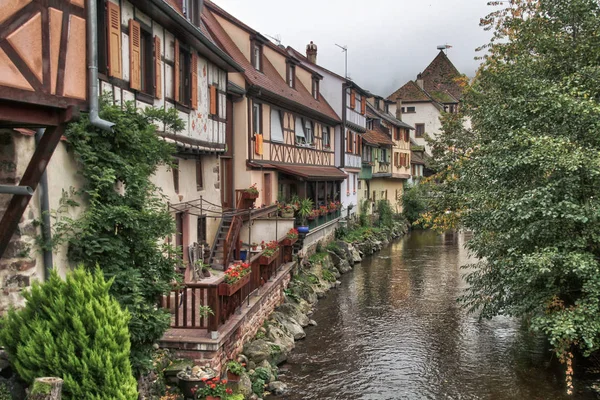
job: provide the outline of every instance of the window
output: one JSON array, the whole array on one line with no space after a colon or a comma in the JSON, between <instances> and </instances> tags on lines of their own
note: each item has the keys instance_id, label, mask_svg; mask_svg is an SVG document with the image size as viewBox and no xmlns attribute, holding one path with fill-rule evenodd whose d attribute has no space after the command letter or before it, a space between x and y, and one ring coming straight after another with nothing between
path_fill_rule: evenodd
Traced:
<instances>
[{"instance_id":1,"label":"window","mask_svg":"<svg viewBox=\"0 0 600 400\"><path fill-rule=\"evenodd\" d=\"M107 74L108 72L107 67L108 63L107 56L107 37L106 14L106 7L105 0L97 0L97 24L98 46L98 72L102 74Z\"/></svg>"},{"instance_id":2,"label":"window","mask_svg":"<svg viewBox=\"0 0 600 400\"><path fill-rule=\"evenodd\" d=\"M253 105L253 134L262 134L262 105L259 103L254 102Z\"/></svg>"},{"instance_id":3,"label":"window","mask_svg":"<svg viewBox=\"0 0 600 400\"><path fill-rule=\"evenodd\" d=\"M388 113L390 112L389 108L389 104L385 104L385 112Z\"/></svg>"},{"instance_id":4,"label":"window","mask_svg":"<svg viewBox=\"0 0 600 400\"><path fill-rule=\"evenodd\" d=\"M207 220L206 216L200 216L198 217L197 228L197 243L206 243L207 241L207 231L206 233Z\"/></svg>"},{"instance_id":5,"label":"window","mask_svg":"<svg viewBox=\"0 0 600 400\"><path fill-rule=\"evenodd\" d=\"M312 83L312 93L313 97L315 100L319 100L320 84L318 78L314 77L313 76Z\"/></svg>"},{"instance_id":6,"label":"window","mask_svg":"<svg viewBox=\"0 0 600 400\"><path fill-rule=\"evenodd\" d=\"M404 129L404 141L406 142L410 142L410 131L408 129Z\"/></svg>"},{"instance_id":7,"label":"window","mask_svg":"<svg viewBox=\"0 0 600 400\"><path fill-rule=\"evenodd\" d=\"M387 154L387 149L383 148L385 149L380 149L379 154L379 162L382 163L388 163Z\"/></svg>"},{"instance_id":8,"label":"window","mask_svg":"<svg viewBox=\"0 0 600 400\"><path fill-rule=\"evenodd\" d=\"M379 111L380 107L380 101L379 99L375 99L375 105L376 109L378 109Z\"/></svg>"},{"instance_id":9,"label":"window","mask_svg":"<svg viewBox=\"0 0 600 400\"><path fill-rule=\"evenodd\" d=\"M406 109L406 113L414 113L416 112L416 108L414 107L407 107Z\"/></svg>"},{"instance_id":10,"label":"window","mask_svg":"<svg viewBox=\"0 0 600 400\"><path fill-rule=\"evenodd\" d=\"M255 41L252 43L252 47L251 62L255 69L259 71L262 71L262 45Z\"/></svg>"},{"instance_id":11,"label":"window","mask_svg":"<svg viewBox=\"0 0 600 400\"><path fill-rule=\"evenodd\" d=\"M322 126L322 139L323 147L326 148L331 148L330 128L326 126Z\"/></svg>"},{"instance_id":12,"label":"window","mask_svg":"<svg viewBox=\"0 0 600 400\"><path fill-rule=\"evenodd\" d=\"M141 91L154 97L154 70L153 66L155 65L154 58L153 38L152 37L151 32L141 28L140 55L141 60L140 67L140 91Z\"/></svg>"},{"instance_id":13,"label":"window","mask_svg":"<svg viewBox=\"0 0 600 400\"><path fill-rule=\"evenodd\" d=\"M280 111L275 109L271 108L271 123L270 127L271 129L271 133L270 137L271 141L280 142L284 142L284 135L282 126L281 121L281 116Z\"/></svg>"},{"instance_id":14,"label":"window","mask_svg":"<svg viewBox=\"0 0 600 400\"><path fill-rule=\"evenodd\" d=\"M425 131L425 124L415 124L416 132L416 134L415 134L417 138L421 138L424 137Z\"/></svg>"},{"instance_id":15,"label":"window","mask_svg":"<svg viewBox=\"0 0 600 400\"><path fill-rule=\"evenodd\" d=\"M311 121L305 120L304 125L305 129L304 129L306 141L307 144L314 144L314 139L313 126Z\"/></svg>"},{"instance_id":16,"label":"window","mask_svg":"<svg viewBox=\"0 0 600 400\"><path fill-rule=\"evenodd\" d=\"M197 158L196 163L196 177L197 191L201 191L203 188L203 179L202 160Z\"/></svg>"},{"instance_id":17,"label":"window","mask_svg":"<svg viewBox=\"0 0 600 400\"><path fill-rule=\"evenodd\" d=\"M362 190L362 180L358 180L358 190Z\"/></svg>"},{"instance_id":18,"label":"window","mask_svg":"<svg viewBox=\"0 0 600 400\"><path fill-rule=\"evenodd\" d=\"M401 107L401 113L405 113L406 112L405 107Z\"/></svg>"},{"instance_id":19,"label":"window","mask_svg":"<svg viewBox=\"0 0 600 400\"><path fill-rule=\"evenodd\" d=\"M195 25L198 26L199 22L200 12L198 2L197 0L183 0L183 13L186 18Z\"/></svg>"},{"instance_id":20,"label":"window","mask_svg":"<svg viewBox=\"0 0 600 400\"><path fill-rule=\"evenodd\" d=\"M288 62L287 73L287 83L290 88L295 88L295 84L296 66L290 62Z\"/></svg>"},{"instance_id":21,"label":"window","mask_svg":"<svg viewBox=\"0 0 600 400\"><path fill-rule=\"evenodd\" d=\"M350 131L348 129L346 136L347 153L353 153L354 143L354 134Z\"/></svg>"},{"instance_id":22,"label":"window","mask_svg":"<svg viewBox=\"0 0 600 400\"><path fill-rule=\"evenodd\" d=\"M175 83L175 100L179 103L185 106L189 106L191 97L190 67L190 53L180 46L178 41L176 39L175 58L175 72L176 76Z\"/></svg>"},{"instance_id":23,"label":"window","mask_svg":"<svg viewBox=\"0 0 600 400\"><path fill-rule=\"evenodd\" d=\"M179 159L175 159L173 163L172 170L174 186L174 190L178 195L179 193Z\"/></svg>"},{"instance_id":24,"label":"window","mask_svg":"<svg viewBox=\"0 0 600 400\"><path fill-rule=\"evenodd\" d=\"M372 153L371 148L363 144L363 156L362 158L364 163L371 163L372 161Z\"/></svg>"},{"instance_id":25,"label":"window","mask_svg":"<svg viewBox=\"0 0 600 400\"><path fill-rule=\"evenodd\" d=\"M300 118L301 117L296 117L295 124L295 128L296 144L302 144L306 143L306 139L304 129L304 127Z\"/></svg>"}]
</instances>

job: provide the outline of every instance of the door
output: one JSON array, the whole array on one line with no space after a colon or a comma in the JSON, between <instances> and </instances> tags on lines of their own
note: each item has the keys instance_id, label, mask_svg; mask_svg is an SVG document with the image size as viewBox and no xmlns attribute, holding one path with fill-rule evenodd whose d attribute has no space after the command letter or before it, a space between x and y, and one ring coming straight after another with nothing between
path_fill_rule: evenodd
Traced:
<instances>
[{"instance_id":1,"label":"door","mask_svg":"<svg viewBox=\"0 0 600 400\"><path fill-rule=\"evenodd\" d=\"M233 167L233 160L230 158L221 158L221 183L222 187L221 192L221 196L222 206L224 210L230 209L234 209L234 198Z\"/></svg>"},{"instance_id":2,"label":"door","mask_svg":"<svg viewBox=\"0 0 600 400\"><path fill-rule=\"evenodd\" d=\"M267 206L271 205L272 201L272 190L271 173L266 173L264 174L263 183L263 204Z\"/></svg>"}]
</instances>

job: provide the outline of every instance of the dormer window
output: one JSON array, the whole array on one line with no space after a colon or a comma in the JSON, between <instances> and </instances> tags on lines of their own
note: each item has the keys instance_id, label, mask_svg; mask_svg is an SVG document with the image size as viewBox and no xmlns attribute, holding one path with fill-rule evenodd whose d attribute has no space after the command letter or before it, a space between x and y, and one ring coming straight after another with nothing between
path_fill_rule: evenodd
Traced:
<instances>
[{"instance_id":1,"label":"dormer window","mask_svg":"<svg viewBox=\"0 0 600 400\"><path fill-rule=\"evenodd\" d=\"M200 25L199 24L200 11L199 8L198 0L183 0L182 8L183 13L186 18L196 26Z\"/></svg>"},{"instance_id":2,"label":"dormer window","mask_svg":"<svg viewBox=\"0 0 600 400\"><path fill-rule=\"evenodd\" d=\"M390 112L389 108L389 104L385 104L385 112L388 113Z\"/></svg>"},{"instance_id":3,"label":"dormer window","mask_svg":"<svg viewBox=\"0 0 600 400\"><path fill-rule=\"evenodd\" d=\"M259 71L262 71L262 52L263 54L262 44L256 41L252 41L252 45L251 62L254 68Z\"/></svg>"},{"instance_id":4,"label":"dormer window","mask_svg":"<svg viewBox=\"0 0 600 400\"><path fill-rule=\"evenodd\" d=\"M319 100L319 97L320 87L318 78L314 77L313 76L312 83L312 95L315 100Z\"/></svg>"},{"instance_id":5,"label":"dormer window","mask_svg":"<svg viewBox=\"0 0 600 400\"><path fill-rule=\"evenodd\" d=\"M288 62L287 69L287 80L286 78L287 83L290 88L295 88L295 86L296 66L290 62Z\"/></svg>"},{"instance_id":6,"label":"dormer window","mask_svg":"<svg viewBox=\"0 0 600 400\"><path fill-rule=\"evenodd\" d=\"M380 110L380 101L379 99L375 99L375 106L377 110Z\"/></svg>"}]
</instances>

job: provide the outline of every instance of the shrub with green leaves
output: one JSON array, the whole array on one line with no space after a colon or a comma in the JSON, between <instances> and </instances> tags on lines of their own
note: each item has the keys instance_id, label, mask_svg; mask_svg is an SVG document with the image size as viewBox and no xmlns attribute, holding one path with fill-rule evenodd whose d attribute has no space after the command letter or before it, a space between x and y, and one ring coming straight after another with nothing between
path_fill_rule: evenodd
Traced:
<instances>
[{"instance_id":1,"label":"shrub with green leaves","mask_svg":"<svg viewBox=\"0 0 600 400\"><path fill-rule=\"evenodd\" d=\"M177 257L168 257L174 250L162 241L174 232L174 221L160 190L151 180L159 167L170 164L176 151L175 147L161 139L156 130L156 124L170 133L182 130L183 124L175 109L167 110L148 108L142 111L136 109L135 104L128 102L122 107L103 103L101 117L116 124L110 133L94 127L85 116L78 122L70 124L66 136L80 166L85 183L79 194L87 203L84 211L77 220L66 220L60 233L69 246L69 259L90 269L99 264L107 278L115 278L110 292L131 315L129 326L131 337L131 361L135 374L139 375L151 367L152 348L169 327L170 319L168 312L156 307L157 299L170 291L172 283L177 279L176 271ZM119 183L124 190L115 190Z\"/></svg>"},{"instance_id":2,"label":"shrub with green leaves","mask_svg":"<svg viewBox=\"0 0 600 400\"><path fill-rule=\"evenodd\" d=\"M427 211L427 194L424 186L418 183L417 184L406 187L402 198L403 208L403 214L408 221L414 226L420 226L419 220L422 214Z\"/></svg>"},{"instance_id":3,"label":"shrub with green leaves","mask_svg":"<svg viewBox=\"0 0 600 400\"><path fill-rule=\"evenodd\" d=\"M137 400L137 382L133 376L130 361L130 337L128 329L129 315L109 293L112 282L107 282L98 268L93 275L80 266L63 281L55 271L45 284L34 282L30 292L25 292L26 306L20 310L12 310L3 318L0 333L0 343L5 347L12 365L23 380L31 384L36 377L55 376L64 379L63 396L64 400L108 399Z\"/></svg>"}]
</instances>

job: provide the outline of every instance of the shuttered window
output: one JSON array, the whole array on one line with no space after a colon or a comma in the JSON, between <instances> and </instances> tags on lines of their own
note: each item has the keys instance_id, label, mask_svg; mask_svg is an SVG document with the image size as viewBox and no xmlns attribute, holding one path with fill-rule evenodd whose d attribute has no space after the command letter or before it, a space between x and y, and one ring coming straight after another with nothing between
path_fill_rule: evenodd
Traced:
<instances>
[{"instance_id":1,"label":"shuttered window","mask_svg":"<svg viewBox=\"0 0 600 400\"><path fill-rule=\"evenodd\" d=\"M366 97L363 97L361 103L361 114L365 115L366 113Z\"/></svg>"},{"instance_id":2,"label":"shuttered window","mask_svg":"<svg viewBox=\"0 0 600 400\"><path fill-rule=\"evenodd\" d=\"M108 51L108 67L110 76L121 79L122 77L122 53L121 30L121 18L119 6L111 2L107 2L107 31L108 39L107 43Z\"/></svg>"},{"instance_id":3,"label":"shuttered window","mask_svg":"<svg viewBox=\"0 0 600 400\"><path fill-rule=\"evenodd\" d=\"M192 51L191 60L191 85L190 92L191 100L190 104L192 109L196 110L198 107L198 57L196 53Z\"/></svg>"},{"instance_id":4,"label":"shuttered window","mask_svg":"<svg viewBox=\"0 0 600 400\"><path fill-rule=\"evenodd\" d=\"M355 109L356 105L356 94L355 90L353 90L351 91L350 100L350 107L351 109Z\"/></svg>"},{"instance_id":5,"label":"shuttered window","mask_svg":"<svg viewBox=\"0 0 600 400\"><path fill-rule=\"evenodd\" d=\"M140 24L136 21L129 19L129 37L130 59L130 88L136 90L141 90L142 70L141 64L142 60L141 53L141 33Z\"/></svg>"},{"instance_id":6,"label":"shuttered window","mask_svg":"<svg viewBox=\"0 0 600 400\"><path fill-rule=\"evenodd\" d=\"M155 74L154 79L155 97L159 99L162 98L162 53L161 41L159 37L155 35L154 40L154 56L155 68L154 70Z\"/></svg>"}]
</instances>

